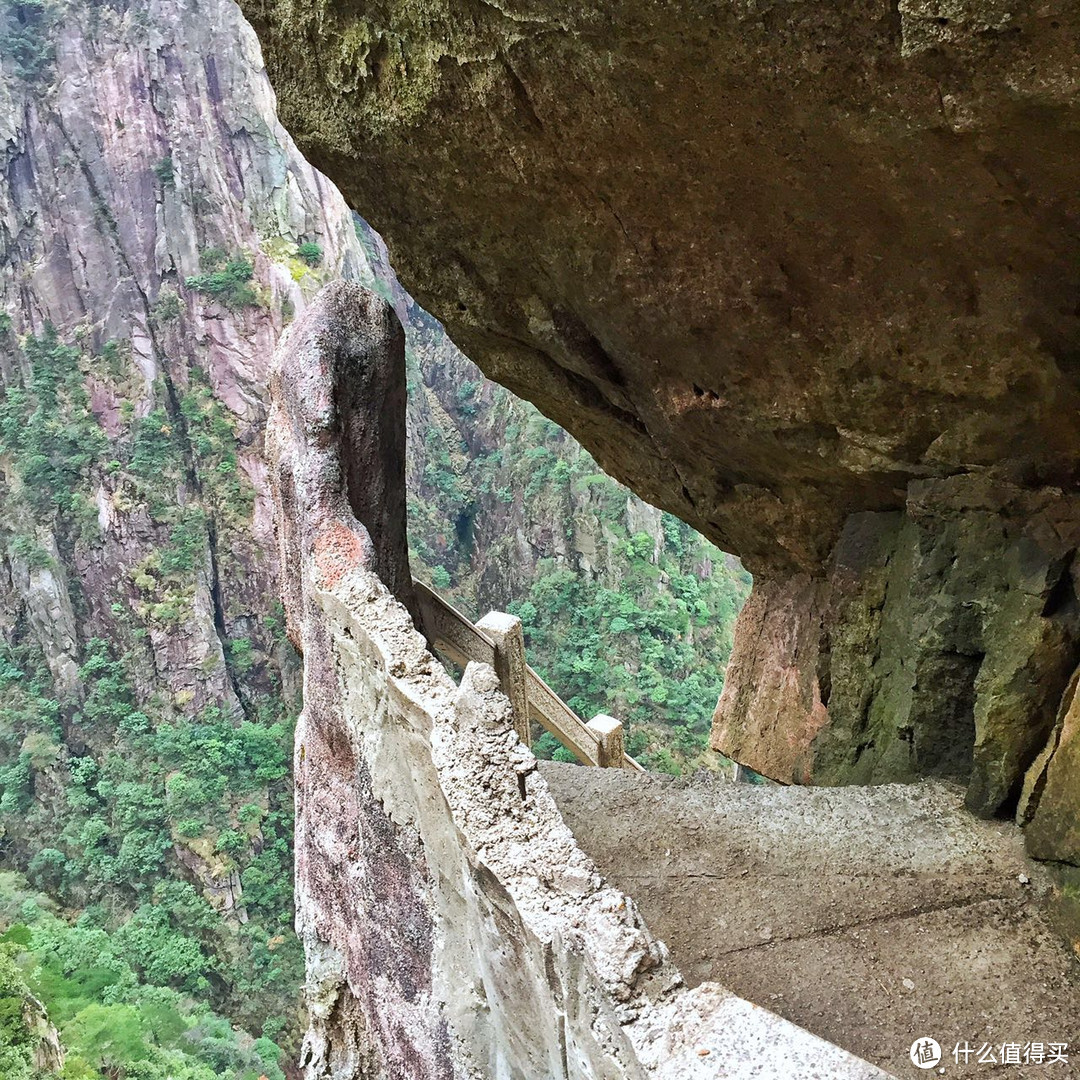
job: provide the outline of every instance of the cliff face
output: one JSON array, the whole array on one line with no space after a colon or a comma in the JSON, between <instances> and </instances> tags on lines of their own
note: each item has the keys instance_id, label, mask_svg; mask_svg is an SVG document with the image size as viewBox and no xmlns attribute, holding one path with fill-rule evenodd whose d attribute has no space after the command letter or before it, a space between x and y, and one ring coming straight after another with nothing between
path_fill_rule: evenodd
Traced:
<instances>
[{"instance_id":1,"label":"cliff face","mask_svg":"<svg viewBox=\"0 0 1080 1080\"><path fill-rule=\"evenodd\" d=\"M273 99L262 73L257 43L229 4L114 7L30 14L29 29L51 53L21 79L7 66L2 102L5 184L0 197L6 254L0 267L0 300L6 312L3 380L27 399L9 403L5 462L12 487L5 526L12 569L10 613L25 608L41 635L50 667L70 690L79 645L94 637L125 640L113 604L119 602L141 615L140 695L165 687L194 710L212 702L239 714L244 694L225 660L227 639L254 636L261 652L273 650L254 617L273 581L273 566L257 556L271 535L265 504L259 505L265 365L288 314L324 280L296 258L296 242L317 238L327 270L356 268L361 258L346 211L332 187L302 160L274 119ZM166 548L187 524L195 571L170 591L169 571L143 562L151 550ZM237 281L219 294L184 284L234 262ZM144 454L139 460L94 461L101 441L126 449L142 439ZM83 425L71 433L71 461L51 425ZM36 407L44 432L18 431L19 403L33 426ZM21 538L38 544L48 556L20 557ZM50 460L44 472L27 474L34 453ZM5 15L11 25L22 17L18 5ZM223 36L237 48L217 50Z\"/></svg>"},{"instance_id":2,"label":"cliff face","mask_svg":"<svg viewBox=\"0 0 1080 1080\"><path fill-rule=\"evenodd\" d=\"M5 859L70 908L101 904L114 928L128 917L163 922L191 963L156 965L151 948L136 950L130 962L140 976L195 992L254 1028L291 1012L302 973L291 925L291 723L297 707L298 667L282 634L262 448L267 366L282 328L329 275L369 273L349 212L335 189L303 160L278 123L256 40L231 2L153 0L130 4L5 5L0 16L0 312L0 658L0 813Z\"/></svg>"},{"instance_id":3,"label":"cliff face","mask_svg":"<svg viewBox=\"0 0 1080 1080\"><path fill-rule=\"evenodd\" d=\"M1072 567L1080 532L1076 471L1078 233L1075 4L869 2L845 6L588 4L424 4L323 0L308 6L247 0L288 125L308 155L387 238L404 282L486 372L532 401L578 436L606 468L746 561L760 590L747 609L714 731L714 744L785 781L899 779L936 772L970 781L969 804L976 812L1038 814L1044 749L1060 748L1058 710L1080 651L1080 616ZM1077 807L1077 779L1071 772L1064 801Z\"/></svg>"}]
</instances>

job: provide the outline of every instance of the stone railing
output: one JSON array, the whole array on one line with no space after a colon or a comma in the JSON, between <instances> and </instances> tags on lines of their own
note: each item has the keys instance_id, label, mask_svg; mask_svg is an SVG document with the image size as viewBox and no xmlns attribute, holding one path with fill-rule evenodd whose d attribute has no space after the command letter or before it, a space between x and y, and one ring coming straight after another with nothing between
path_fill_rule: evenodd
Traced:
<instances>
[{"instance_id":1,"label":"stone railing","mask_svg":"<svg viewBox=\"0 0 1080 1080\"><path fill-rule=\"evenodd\" d=\"M424 632L437 649L463 668L473 661L491 665L498 674L501 688L512 703L515 729L524 745L531 746L531 723L535 722L562 742L584 764L602 767L619 767L642 772L643 767L624 751L623 726L617 719L600 713L586 724L526 662L522 624L518 617L500 612L491 612L475 624L423 583L413 580Z\"/></svg>"},{"instance_id":2,"label":"stone railing","mask_svg":"<svg viewBox=\"0 0 1080 1080\"><path fill-rule=\"evenodd\" d=\"M472 623L446 614L409 576L404 521L404 343L389 305L358 287L329 285L283 337L275 359L266 445L274 498L288 633L303 655L303 711L297 720L294 753L296 925L305 950L307 1031L298 1063L302 1080L719 1080L888 1080L885 1073L711 982L689 987L628 896L604 880L564 823L531 750L519 742L523 715L557 716L561 738L598 758L603 731L558 716L562 703L527 671L523 651L505 644L521 630L505 615ZM470 659L457 685L417 629L427 622L441 641L468 635L484 662Z\"/></svg>"}]
</instances>

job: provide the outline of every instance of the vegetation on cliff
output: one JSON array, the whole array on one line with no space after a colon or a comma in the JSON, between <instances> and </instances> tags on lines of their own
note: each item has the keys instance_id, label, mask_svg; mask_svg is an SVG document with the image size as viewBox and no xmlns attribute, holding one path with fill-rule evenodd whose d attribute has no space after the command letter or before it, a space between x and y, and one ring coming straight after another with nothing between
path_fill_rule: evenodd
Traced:
<instances>
[{"instance_id":1,"label":"vegetation on cliff","mask_svg":"<svg viewBox=\"0 0 1080 1080\"><path fill-rule=\"evenodd\" d=\"M73 615L82 622L103 598L86 596L73 570L102 547L95 494L108 484L112 504L147 531L142 556L112 583L110 637L86 637L66 659L78 659L73 680L58 680L32 624L32 611L17 612L0 648L0 815L5 861L24 870L33 885L117 944L137 983L169 995L199 995L257 1031L281 1033L303 967L291 931L291 794L289 779L292 710L264 661L279 632L268 609L255 639L228 637L223 659L238 696L192 709L156 677L150 635L184 633L218 531L249 527L254 492L237 478L235 432L223 409L197 377L181 392L160 385L154 406L141 418L121 407L127 418L109 437L90 408L86 380L111 381L108 349L96 354L61 342L53 328L9 344L24 376L7 384L0 408L0 449L8 481L1 503L9 573L49 579L64 573ZM50 947L71 974L89 953L61 933ZM51 1010L56 986L45 981L39 989Z\"/></svg>"},{"instance_id":2,"label":"vegetation on cliff","mask_svg":"<svg viewBox=\"0 0 1080 1080\"><path fill-rule=\"evenodd\" d=\"M186 969L196 948L189 939L174 939L165 921L148 909L115 931L100 906L86 907L74 923L58 916L51 898L31 892L19 876L0 872L0 913L7 928L0 938L0 1075L6 1080L40 1080L58 1075L63 1080L96 1080L100 1077L156 1080L284 1080L281 1050L267 1034L257 1039L247 1038L193 993L164 986L155 968ZM63 1047L64 1060L48 1052L53 1043ZM186 902L176 887L174 904Z\"/></svg>"}]
</instances>

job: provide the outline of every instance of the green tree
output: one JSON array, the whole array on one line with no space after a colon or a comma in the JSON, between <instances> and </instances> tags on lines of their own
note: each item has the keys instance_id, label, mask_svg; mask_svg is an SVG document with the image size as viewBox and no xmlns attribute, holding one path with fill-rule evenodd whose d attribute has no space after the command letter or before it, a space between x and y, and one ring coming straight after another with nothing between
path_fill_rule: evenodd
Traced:
<instances>
[{"instance_id":1,"label":"green tree","mask_svg":"<svg viewBox=\"0 0 1080 1080\"><path fill-rule=\"evenodd\" d=\"M130 1004L110 1004L93 1003L80 1010L64 1029L64 1038L79 1048L80 1057L95 1064L108 1076L123 1078L134 1064L150 1060L151 1055L147 1040L148 1033L138 1009Z\"/></svg>"},{"instance_id":2,"label":"green tree","mask_svg":"<svg viewBox=\"0 0 1080 1080\"><path fill-rule=\"evenodd\" d=\"M8 942L0 942L0 1076L7 1080L31 1080L33 1072L34 1037L26 1021L27 1006L31 998L30 990L15 960L21 948Z\"/></svg>"}]
</instances>

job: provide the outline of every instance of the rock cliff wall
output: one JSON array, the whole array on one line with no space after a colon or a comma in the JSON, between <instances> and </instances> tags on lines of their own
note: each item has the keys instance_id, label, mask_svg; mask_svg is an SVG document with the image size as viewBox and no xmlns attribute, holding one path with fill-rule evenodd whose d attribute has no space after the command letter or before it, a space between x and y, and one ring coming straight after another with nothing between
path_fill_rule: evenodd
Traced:
<instances>
[{"instance_id":1,"label":"rock cliff wall","mask_svg":"<svg viewBox=\"0 0 1080 1080\"><path fill-rule=\"evenodd\" d=\"M299 668L280 630L272 528L261 445L268 360L284 325L329 275L369 273L349 212L333 186L306 164L277 121L257 41L231 2L153 0L128 4L4 4L0 12L0 384L0 550L3 721L0 725L0 813L5 859L71 908L102 904L114 928L135 910L165 923L193 960L186 976L175 969L165 981L194 990L257 1031L267 1018L287 1029L301 974L291 927L291 787L287 778ZM151 966L146 953L133 961L139 972Z\"/></svg>"},{"instance_id":2,"label":"rock cliff wall","mask_svg":"<svg viewBox=\"0 0 1080 1080\"><path fill-rule=\"evenodd\" d=\"M21 72L8 56L0 101L5 177L0 206L6 252L0 268L0 297L6 316L3 380L35 397L35 376L24 338L43 339L51 325L62 342L75 345L70 374L85 381L86 401L70 401L88 460L102 437L121 446L155 422L166 442L175 435L178 460L161 461L169 475L136 476L138 463L73 462L80 490L40 494L73 504L57 506L56 538L28 504L55 475L20 475L19 449L56 459L56 446L20 447L7 440L7 470L23 496L10 501L7 534L34 538L51 557L65 544L62 561L30 568L15 554L11 611L27 606L53 670L69 687L75 646L94 636L123 639L110 604L120 600L146 616L143 693L167 685L196 709L213 701L239 713L242 693L227 669L224 638L241 636L273 579L273 567L258 556L270 537L267 505L258 502L251 522L250 488L260 489L265 363L288 317L330 272L356 273L363 258L340 196L302 160L274 118L274 100L263 76L258 44L230 4L163 4L89 10L78 5L23 15L17 5L4 13L9 25L23 18L47 52L35 70ZM178 492L172 501L205 513L198 570L177 621L159 607L169 589L160 569L138 565L153 549L167 547L176 524L147 504L147 486L155 481ZM234 258L251 288L215 293L184 284ZM199 424L212 409L240 452L217 462ZM296 244L306 238L319 240L325 272L307 267L296 258ZM213 472L242 479L247 496L214 481ZM78 629L72 612L73 570L79 579ZM222 38L236 43L228 52L214 48Z\"/></svg>"},{"instance_id":3,"label":"rock cliff wall","mask_svg":"<svg viewBox=\"0 0 1080 1080\"><path fill-rule=\"evenodd\" d=\"M404 282L483 368L575 433L609 471L744 559L760 590L744 615L713 743L784 781L892 779L938 772L970 780L969 805L980 814L1011 813L1028 784L1023 816L1037 815L1041 780L1027 771L1059 745L1056 714L1079 656L1080 619L1071 567L1080 535L1075 489L1080 446L1075 435L1080 247L1075 3L871 1L842 5L589 3L570 9L541 0L508 4L323 0L303 8L275 0L245 0L265 49L285 121L311 158L386 237Z\"/></svg>"}]
</instances>

